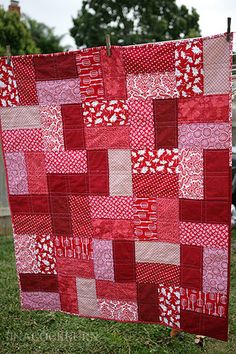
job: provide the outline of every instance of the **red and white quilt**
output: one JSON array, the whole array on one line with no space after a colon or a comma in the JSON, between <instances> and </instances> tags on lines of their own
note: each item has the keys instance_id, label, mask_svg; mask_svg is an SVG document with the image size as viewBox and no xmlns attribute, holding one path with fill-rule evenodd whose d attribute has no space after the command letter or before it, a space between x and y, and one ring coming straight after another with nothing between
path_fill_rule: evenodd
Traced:
<instances>
[{"instance_id":1,"label":"red and white quilt","mask_svg":"<svg viewBox=\"0 0 236 354\"><path fill-rule=\"evenodd\" d=\"M0 110L1 132L14 234L16 261L23 309L60 311L86 317L132 322L157 323L189 332L227 340L229 288L229 248L231 187L231 62L232 38L228 42L225 34L210 37L122 47L113 46L109 58L104 47L94 48L50 55L32 55L12 57L11 63L5 58L0 58Z\"/></svg>"}]
</instances>

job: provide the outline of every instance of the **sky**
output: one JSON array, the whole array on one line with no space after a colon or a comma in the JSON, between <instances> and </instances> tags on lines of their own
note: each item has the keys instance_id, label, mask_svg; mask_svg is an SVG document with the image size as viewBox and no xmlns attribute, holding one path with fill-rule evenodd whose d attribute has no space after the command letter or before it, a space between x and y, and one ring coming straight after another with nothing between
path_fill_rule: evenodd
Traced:
<instances>
[{"instance_id":1,"label":"sky","mask_svg":"<svg viewBox=\"0 0 236 354\"><path fill-rule=\"evenodd\" d=\"M72 17L76 17L77 13L81 6L82 0L24 0L20 0L20 3L22 11L31 17L50 26L55 28L55 33L60 35L62 34L66 34L63 40L63 45L71 45L72 49L76 48L74 40L69 34L69 30L72 26ZM200 26L203 36L226 32L227 26L227 16L232 18L231 30L236 32L236 0L176 0L178 5L185 4L188 8L195 7L200 15ZM10 1L8 0L0 0L0 4L7 8ZM234 41L236 44L236 35Z\"/></svg>"}]
</instances>

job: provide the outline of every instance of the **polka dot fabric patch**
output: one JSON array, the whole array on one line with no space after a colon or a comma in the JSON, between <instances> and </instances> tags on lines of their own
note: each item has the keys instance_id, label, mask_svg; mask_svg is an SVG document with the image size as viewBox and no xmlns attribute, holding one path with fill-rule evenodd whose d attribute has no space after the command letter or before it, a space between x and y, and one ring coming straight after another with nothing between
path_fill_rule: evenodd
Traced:
<instances>
[{"instance_id":1,"label":"polka dot fabric patch","mask_svg":"<svg viewBox=\"0 0 236 354\"><path fill-rule=\"evenodd\" d=\"M83 317L90 317L124 322L151 323L227 341L229 293L229 241L231 226L231 134L232 116L231 74L232 35L229 42L224 34L208 37L126 46L112 46L109 57L105 46L60 53L11 57L11 64L4 58L0 59L0 131L14 235L16 261L22 309L59 311Z\"/></svg>"}]
</instances>

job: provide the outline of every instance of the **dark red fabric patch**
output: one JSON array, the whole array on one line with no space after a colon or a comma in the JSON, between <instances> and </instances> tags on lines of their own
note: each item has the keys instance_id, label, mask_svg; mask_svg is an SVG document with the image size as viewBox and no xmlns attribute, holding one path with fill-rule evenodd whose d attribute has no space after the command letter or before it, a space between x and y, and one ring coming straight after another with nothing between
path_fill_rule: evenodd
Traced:
<instances>
[{"instance_id":1,"label":"dark red fabric patch","mask_svg":"<svg viewBox=\"0 0 236 354\"><path fill-rule=\"evenodd\" d=\"M103 280L96 280L96 293L98 298L104 298L115 300L132 301L136 302L137 296L136 284L134 283L119 283Z\"/></svg>"},{"instance_id":2,"label":"dark red fabric patch","mask_svg":"<svg viewBox=\"0 0 236 354\"><path fill-rule=\"evenodd\" d=\"M153 100L154 117L155 139L155 148L173 148L178 147L178 137L177 114L177 99L158 99Z\"/></svg>"},{"instance_id":3,"label":"dark red fabric patch","mask_svg":"<svg viewBox=\"0 0 236 354\"><path fill-rule=\"evenodd\" d=\"M33 58L36 77L36 80L42 80L44 81L53 80L74 78L78 76L77 71L75 58L75 54L70 52L52 56L36 56Z\"/></svg>"},{"instance_id":4,"label":"dark red fabric patch","mask_svg":"<svg viewBox=\"0 0 236 354\"><path fill-rule=\"evenodd\" d=\"M57 276L52 274L36 274L20 273L20 279L21 289L22 291L31 292L35 292L39 291L46 292L58 292L58 285Z\"/></svg>"},{"instance_id":5,"label":"dark red fabric patch","mask_svg":"<svg viewBox=\"0 0 236 354\"><path fill-rule=\"evenodd\" d=\"M77 296L76 279L75 277L66 275L66 276L59 274L58 277L59 294L60 294L61 309L66 312L71 313L78 313L78 303Z\"/></svg>"}]
</instances>

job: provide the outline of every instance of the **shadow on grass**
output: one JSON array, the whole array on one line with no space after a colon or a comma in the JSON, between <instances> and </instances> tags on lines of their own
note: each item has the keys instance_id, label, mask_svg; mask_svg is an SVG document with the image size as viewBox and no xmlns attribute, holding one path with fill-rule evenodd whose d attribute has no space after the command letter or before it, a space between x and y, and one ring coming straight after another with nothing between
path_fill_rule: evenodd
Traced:
<instances>
[{"instance_id":1,"label":"shadow on grass","mask_svg":"<svg viewBox=\"0 0 236 354\"><path fill-rule=\"evenodd\" d=\"M12 237L4 236L0 238L0 319L0 353L40 354L44 353L51 354L63 353L68 354L73 353L86 354L90 353L113 354L135 353L139 354L152 353L182 353L191 354L202 352L216 354L236 353L236 341L235 337L236 331L236 281L235 277L236 263L236 232L233 232L233 250L231 260L231 293L230 328L230 339L227 343L211 339L207 339L203 349L196 347L194 343L194 336L184 333L183 338L169 339L170 329L157 325L131 324L119 323L108 321L86 319L60 313L54 313L43 311L21 311L19 303L19 297Z\"/></svg>"}]
</instances>

